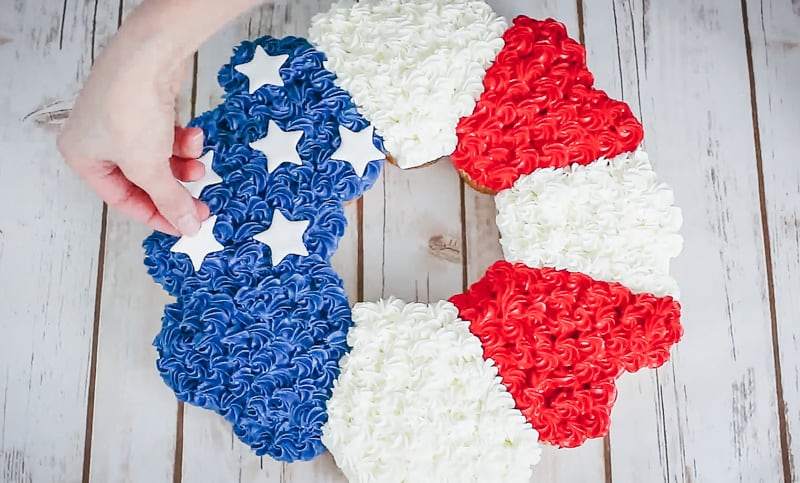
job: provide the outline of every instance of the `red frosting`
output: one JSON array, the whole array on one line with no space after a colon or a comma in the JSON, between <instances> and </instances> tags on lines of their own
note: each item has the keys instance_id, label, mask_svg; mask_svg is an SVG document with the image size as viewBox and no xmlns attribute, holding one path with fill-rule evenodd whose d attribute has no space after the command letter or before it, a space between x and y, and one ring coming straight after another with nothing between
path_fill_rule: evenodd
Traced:
<instances>
[{"instance_id":1,"label":"red frosting","mask_svg":"<svg viewBox=\"0 0 800 483\"><path fill-rule=\"evenodd\" d=\"M499 260L489 268L483 278L462 294L450 298L459 309L461 318L470 322L470 329L483 343L484 357L494 359L505 384L516 401L517 406L540 435L540 440L562 447L576 447L587 439L604 436L609 430L611 409L616 397L615 380L625 371L633 372L645 367L656 368L668 360L670 347L681 339L680 304L670 297L656 297L650 294L633 294L621 284L597 281L584 274L546 268L536 269Z\"/></svg>"},{"instance_id":2,"label":"red frosting","mask_svg":"<svg viewBox=\"0 0 800 483\"><path fill-rule=\"evenodd\" d=\"M543 167L563 167L575 163L585 165L601 157L611 157L634 150L643 139L643 128L626 104L609 98L605 92L592 88L594 80L586 65L584 47L568 36L564 25L551 19L539 21L521 15L504 34L505 45L485 75L484 91L477 103L473 114L460 120L457 128L458 144L451 158L456 167L466 173L475 184L496 192L510 187L518 177Z\"/></svg>"}]
</instances>

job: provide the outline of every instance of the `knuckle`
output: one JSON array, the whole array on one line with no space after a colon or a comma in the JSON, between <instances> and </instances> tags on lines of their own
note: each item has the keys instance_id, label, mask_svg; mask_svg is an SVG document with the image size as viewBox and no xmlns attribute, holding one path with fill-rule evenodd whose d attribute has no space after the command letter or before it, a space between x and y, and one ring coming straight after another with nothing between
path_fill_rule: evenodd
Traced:
<instances>
[{"instance_id":1,"label":"knuckle","mask_svg":"<svg viewBox=\"0 0 800 483\"><path fill-rule=\"evenodd\" d=\"M136 188L131 185L120 191L115 192L107 197L105 201L107 202L110 207L117 208L126 205L132 201L136 193Z\"/></svg>"}]
</instances>

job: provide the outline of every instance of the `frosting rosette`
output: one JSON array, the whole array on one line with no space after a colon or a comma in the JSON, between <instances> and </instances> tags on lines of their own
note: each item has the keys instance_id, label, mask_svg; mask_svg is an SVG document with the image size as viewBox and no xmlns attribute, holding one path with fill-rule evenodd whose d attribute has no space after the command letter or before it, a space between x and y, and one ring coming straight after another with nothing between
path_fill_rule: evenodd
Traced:
<instances>
[{"instance_id":1,"label":"frosting rosette","mask_svg":"<svg viewBox=\"0 0 800 483\"><path fill-rule=\"evenodd\" d=\"M349 91L359 109L383 137L388 151L401 168L417 167L452 153L457 143L455 128L460 118L471 113L483 88L482 81L487 68L503 46L502 35L507 26L506 21L481 0L339 0L329 11L316 15L312 20L308 38L327 55L326 67L335 73L337 84Z\"/></svg>"},{"instance_id":2,"label":"frosting rosette","mask_svg":"<svg viewBox=\"0 0 800 483\"><path fill-rule=\"evenodd\" d=\"M281 461L308 460L322 453L321 428L326 419L325 404L330 396L330 389L339 372L338 362L347 350L345 338L350 322L350 307L340 279L326 261L310 256L298 264L283 262L251 286L216 276L211 284L195 286L191 293L166 308L162 329L153 342L159 353L157 366L165 382L172 388L179 400L217 412L233 425L234 433L258 455L268 455Z\"/></svg>"},{"instance_id":3,"label":"frosting rosette","mask_svg":"<svg viewBox=\"0 0 800 483\"><path fill-rule=\"evenodd\" d=\"M616 398L615 380L625 371L634 372L644 367L655 368L661 366L669 357L669 349L681 338L680 305L670 297L656 297L651 294L635 294L620 284L597 281L584 274L499 261L489 268L484 276L464 293L450 298L458 308L460 317L470 323L470 329L481 341L486 357L494 361L504 384L513 396L518 407L538 432L541 441L562 447L576 447L589 438L600 437L608 433L612 406Z\"/></svg>"},{"instance_id":4,"label":"frosting rosette","mask_svg":"<svg viewBox=\"0 0 800 483\"><path fill-rule=\"evenodd\" d=\"M673 205L674 199L672 191L658 179L645 152L638 150L609 159L602 159L585 166L575 164L564 168L544 168L520 177L511 188L500 192L496 197L497 224L506 261L523 263L533 268L546 267L585 273L595 279L621 283L635 293L652 293L657 296L678 296L678 285L669 273L670 260L682 250L682 237L678 234L682 221L681 210Z\"/></svg>"},{"instance_id":5,"label":"frosting rosette","mask_svg":"<svg viewBox=\"0 0 800 483\"><path fill-rule=\"evenodd\" d=\"M353 326L346 338L351 349L341 361L341 372L327 406L329 417L323 429L323 441L350 482L408 482L412 481L461 482L529 482L532 467L541 457L536 433L526 421L501 383L493 362L484 358L480 341L469 331L467 322L459 319L457 307L443 301L434 304L406 303L393 298L372 303L358 303L353 308Z\"/></svg>"}]
</instances>

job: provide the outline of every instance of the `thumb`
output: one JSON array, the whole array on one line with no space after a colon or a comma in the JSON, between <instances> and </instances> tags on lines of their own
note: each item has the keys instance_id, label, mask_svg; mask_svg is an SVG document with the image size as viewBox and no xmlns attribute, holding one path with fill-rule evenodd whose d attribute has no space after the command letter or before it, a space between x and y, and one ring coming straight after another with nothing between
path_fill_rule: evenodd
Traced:
<instances>
[{"instance_id":1,"label":"thumb","mask_svg":"<svg viewBox=\"0 0 800 483\"><path fill-rule=\"evenodd\" d=\"M120 167L127 178L147 193L158 211L167 221L183 235L191 236L196 234L200 228L201 221L195 201L185 187L175 179L168 162L160 163L140 164L131 169Z\"/></svg>"}]
</instances>

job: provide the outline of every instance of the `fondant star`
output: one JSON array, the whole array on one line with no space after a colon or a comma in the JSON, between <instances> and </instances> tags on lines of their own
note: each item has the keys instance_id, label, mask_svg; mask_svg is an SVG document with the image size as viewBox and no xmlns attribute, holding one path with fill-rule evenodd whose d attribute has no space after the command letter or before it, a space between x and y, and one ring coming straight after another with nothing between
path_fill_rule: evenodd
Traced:
<instances>
[{"instance_id":1,"label":"fondant star","mask_svg":"<svg viewBox=\"0 0 800 483\"><path fill-rule=\"evenodd\" d=\"M261 46L257 46L251 61L235 66L234 69L248 77L249 87L249 93L252 94L265 85L270 85L283 86L284 82L280 75L279 69L290 56L284 54L273 56L268 55Z\"/></svg>"},{"instance_id":2,"label":"fondant star","mask_svg":"<svg viewBox=\"0 0 800 483\"><path fill-rule=\"evenodd\" d=\"M310 222L309 220L303 220L293 221L287 220L279 210L275 209L273 213L272 223L268 229L254 236L255 240L270 247L272 258L272 265L276 266L282 262L284 258L290 254L305 256L309 254L303 240L303 236Z\"/></svg>"},{"instance_id":3,"label":"fondant star","mask_svg":"<svg viewBox=\"0 0 800 483\"><path fill-rule=\"evenodd\" d=\"M267 135L263 138L249 144L252 149L257 150L263 153L267 160L267 169L268 173L272 173L277 167L284 163L290 163L298 165L302 164L299 154L297 150L297 145L303 133L301 130L291 131L282 131L274 121L270 120L268 124L268 128Z\"/></svg>"},{"instance_id":4,"label":"fondant star","mask_svg":"<svg viewBox=\"0 0 800 483\"><path fill-rule=\"evenodd\" d=\"M208 151L207 153L198 159L205 167L205 173L202 179L192 182L188 182L182 183L194 198L198 198L205 187L222 182L222 178L214 171L212 165L214 157L214 151Z\"/></svg>"},{"instance_id":5,"label":"fondant star","mask_svg":"<svg viewBox=\"0 0 800 483\"><path fill-rule=\"evenodd\" d=\"M171 247L170 252L181 253L188 255L191 260L194 267L195 271L199 271L204 260L208 254L218 252L224 249L224 246L215 239L213 232L217 217L215 214L202 223L199 232L193 236L183 236Z\"/></svg>"},{"instance_id":6,"label":"fondant star","mask_svg":"<svg viewBox=\"0 0 800 483\"><path fill-rule=\"evenodd\" d=\"M385 155L373 145L373 135L374 129L371 125L358 132L352 131L342 126L338 126L341 139L341 144L331 157L333 159L347 162L351 164L356 174L361 178L364 174L367 164L372 161L381 160L385 159Z\"/></svg>"}]
</instances>

